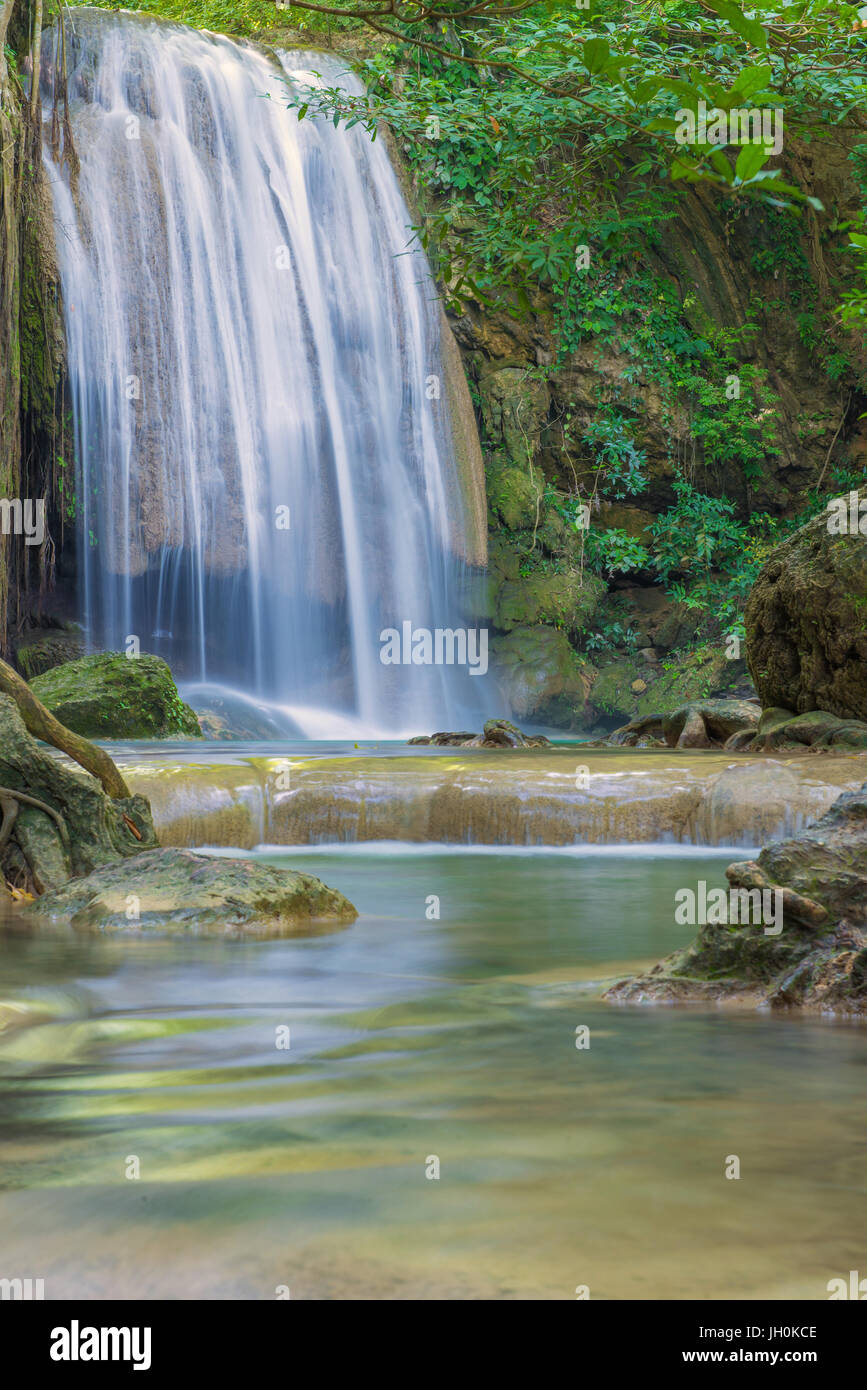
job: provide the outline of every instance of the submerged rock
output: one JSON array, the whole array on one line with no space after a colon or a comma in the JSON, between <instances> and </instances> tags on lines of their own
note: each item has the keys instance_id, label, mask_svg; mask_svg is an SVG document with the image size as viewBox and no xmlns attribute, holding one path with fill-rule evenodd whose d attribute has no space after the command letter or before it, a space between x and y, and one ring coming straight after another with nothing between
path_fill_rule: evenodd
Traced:
<instances>
[{"instance_id":1,"label":"submerged rock","mask_svg":"<svg viewBox=\"0 0 867 1390\"><path fill-rule=\"evenodd\" d=\"M180 849L157 849L100 869L44 895L24 911L23 918L71 926L75 929L136 935L150 932L212 936L271 938L348 923L356 918L358 912L344 896L310 875L251 860L211 857Z\"/></svg>"},{"instance_id":2,"label":"submerged rock","mask_svg":"<svg viewBox=\"0 0 867 1390\"><path fill-rule=\"evenodd\" d=\"M840 534L833 527L833 518L824 511L773 551L750 592L745 611L748 664L763 707L782 707L799 714L820 709L845 720L867 720L867 632L863 604L867 586L867 537L856 527Z\"/></svg>"},{"instance_id":3,"label":"submerged rock","mask_svg":"<svg viewBox=\"0 0 867 1390\"><path fill-rule=\"evenodd\" d=\"M663 960L647 974L615 985L604 997L617 1002L712 1000L749 997L772 1006L795 1006L867 1016L867 782L860 789L845 792L820 819L801 834L763 848L757 861L734 863L726 870L732 893L757 895L780 916L780 930L754 918L746 925L728 923L703 925L692 943Z\"/></svg>"},{"instance_id":4,"label":"submerged rock","mask_svg":"<svg viewBox=\"0 0 867 1390\"><path fill-rule=\"evenodd\" d=\"M200 737L201 731L196 715L180 698L169 667L160 657L144 654L132 660L121 653L101 653L56 667L35 678L30 687L42 702L67 728L86 737L98 739Z\"/></svg>"}]
</instances>

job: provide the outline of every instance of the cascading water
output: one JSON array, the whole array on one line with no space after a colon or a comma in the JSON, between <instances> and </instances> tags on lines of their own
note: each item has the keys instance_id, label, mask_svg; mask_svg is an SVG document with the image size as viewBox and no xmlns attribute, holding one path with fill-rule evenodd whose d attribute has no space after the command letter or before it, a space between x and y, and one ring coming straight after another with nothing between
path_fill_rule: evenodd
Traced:
<instances>
[{"instance_id":1,"label":"cascading water","mask_svg":"<svg viewBox=\"0 0 867 1390\"><path fill-rule=\"evenodd\" d=\"M343 712L343 728L399 732L465 724L471 728L497 703L468 665L381 663L382 629L466 627L456 601L471 550L447 416L436 292L423 254L409 251L409 216L382 142L286 111L284 72L259 50L171 24L84 8L69 12L69 114L81 172L73 181L45 142L52 179L66 319L76 450L81 589L84 624L93 646L121 651L130 636L167 659L184 682L224 682L289 709L302 733L325 733L331 712ZM281 57L289 82L334 85L356 82L333 57L309 53ZM49 47L43 71L47 133L56 60Z\"/></svg>"}]
</instances>

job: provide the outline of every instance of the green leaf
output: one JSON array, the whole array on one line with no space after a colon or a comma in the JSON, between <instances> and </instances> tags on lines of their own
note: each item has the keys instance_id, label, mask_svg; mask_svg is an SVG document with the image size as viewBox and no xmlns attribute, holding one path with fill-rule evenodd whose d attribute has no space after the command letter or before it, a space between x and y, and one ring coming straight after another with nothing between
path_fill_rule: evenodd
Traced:
<instances>
[{"instance_id":1,"label":"green leaf","mask_svg":"<svg viewBox=\"0 0 867 1390\"><path fill-rule=\"evenodd\" d=\"M738 155L735 166L735 176L743 182L749 181L763 167L770 154L769 148L761 144L750 144L742 147Z\"/></svg>"},{"instance_id":2,"label":"green leaf","mask_svg":"<svg viewBox=\"0 0 867 1390\"><path fill-rule=\"evenodd\" d=\"M753 65L742 70L738 75L729 93L729 97L745 99L757 92L767 88L772 79L772 68L768 65ZM733 100L731 104L738 104Z\"/></svg>"},{"instance_id":3,"label":"green leaf","mask_svg":"<svg viewBox=\"0 0 867 1390\"><path fill-rule=\"evenodd\" d=\"M611 60L611 53L607 41L601 38L593 38L586 41L583 48L583 60L588 71L593 74L601 72Z\"/></svg>"}]
</instances>

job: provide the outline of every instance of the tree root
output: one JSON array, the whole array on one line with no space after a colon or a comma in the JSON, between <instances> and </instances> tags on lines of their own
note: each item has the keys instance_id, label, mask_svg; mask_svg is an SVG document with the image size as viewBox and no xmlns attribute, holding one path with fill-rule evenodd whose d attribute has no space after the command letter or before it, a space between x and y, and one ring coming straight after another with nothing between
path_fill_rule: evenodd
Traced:
<instances>
[{"instance_id":1,"label":"tree root","mask_svg":"<svg viewBox=\"0 0 867 1390\"><path fill-rule=\"evenodd\" d=\"M0 823L0 854L3 851L11 835L21 804L35 807L51 818L56 824L65 850L69 854L71 849L68 832L64 818L60 813L39 799L10 788L0 787L0 812L2 816Z\"/></svg>"},{"instance_id":2,"label":"tree root","mask_svg":"<svg viewBox=\"0 0 867 1390\"><path fill-rule=\"evenodd\" d=\"M0 692L10 696L16 703L29 734L54 746L78 763L100 781L105 792L113 799L128 799L130 792L118 768L106 752L86 739L65 728L35 696L26 682L4 661L0 660Z\"/></svg>"}]
</instances>

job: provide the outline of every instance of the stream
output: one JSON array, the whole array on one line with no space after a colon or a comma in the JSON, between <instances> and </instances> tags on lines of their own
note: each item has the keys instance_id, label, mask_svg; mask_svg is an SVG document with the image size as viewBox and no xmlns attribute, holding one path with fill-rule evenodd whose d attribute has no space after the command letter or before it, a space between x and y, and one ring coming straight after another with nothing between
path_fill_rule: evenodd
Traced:
<instances>
[{"instance_id":1,"label":"stream","mask_svg":"<svg viewBox=\"0 0 867 1390\"><path fill-rule=\"evenodd\" d=\"M27 935L10 928L3 947L5 1030L0 1032L0 1222L7 1268L45 1281L46 1298L573 1298L586 1285L592 1298L826 1298L826 1281L857 1266L865 1187L860 1117L867 1056L858 1026L727 1009L617 1008L600 1000L603 984L652 962L685 940L672 914L675 889L701 879L720 885L733 850L666 845L509 849L384 843L259 850L274 862L310 871L349 896L361 913L352 927L297 939L258 943ZM740 1157L740 1180L724 1177L731 1155ZM589 1047L576 1047L578 1028L589 1028Z\"/></svg>"}]
</instances>

